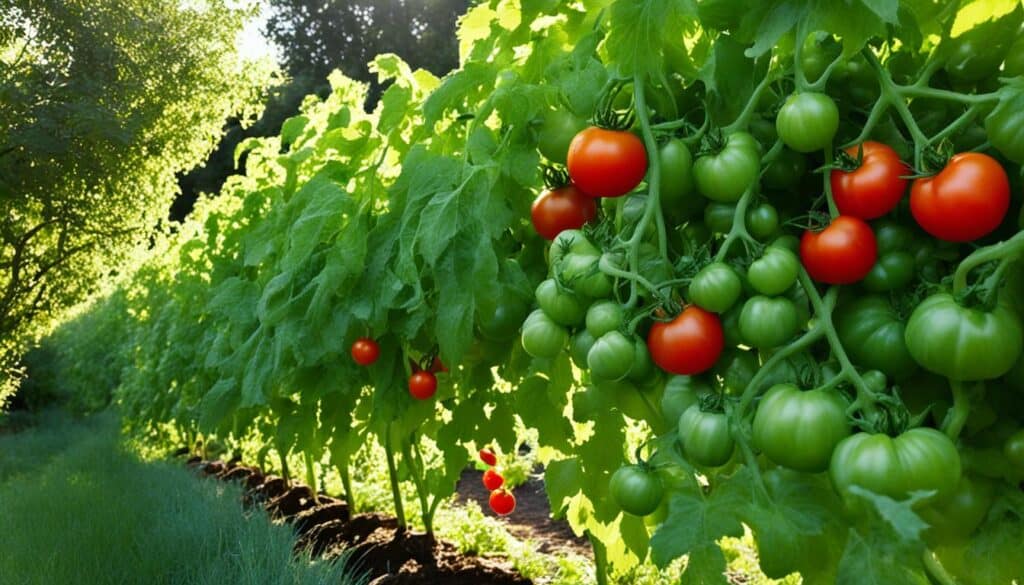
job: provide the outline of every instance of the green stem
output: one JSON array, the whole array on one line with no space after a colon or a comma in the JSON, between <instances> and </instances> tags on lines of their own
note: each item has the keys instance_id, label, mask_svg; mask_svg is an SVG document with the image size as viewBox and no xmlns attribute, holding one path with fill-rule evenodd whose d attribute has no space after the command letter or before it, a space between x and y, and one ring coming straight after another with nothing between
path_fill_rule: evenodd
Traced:
<instances>
[{"instance_id":1,"label":"green stem","mask_svg":"<svg viewBox=\"0 0 1024 585\"><path fill-rule=\"evenodd\" d=\"M998 100L999 96L998 92L994 92L982 94L965 94L952 91L922 86L915 85L900 85L890 82L893 89L902 97L934 99L952 101L972 105L982 104Z\"/></svg>"},{"instance_id":2,"label":"green stem","mask_svg":"<svg viewBox=\"0 0 1024 585\"><path fill-rule=\"evenodd\" d=\"M830 216L833 219L837 218L840 214L835 202L831 186L831 172L827 170L822 173L823 177L823 190L825 194ZM824 149L825 164L826 168L832 165L833 161L833 151L831 141L828 146Z\"/></svg>"},{"instance_id":3,"label":"green stem","mask_svg":"<svg viewBox=\"0 0 1024 585\"><path fill-rule=\"evenodd\" d=\"M281 467L282 472L282 476L287 484L290 485L291 483L291 475L287 460L286 454L279 452L278 454L279 458L279 462Z\"/></svg>"},{"instance_id":4,"label":"green stem","mask_svg":"<svg viewBox=\"0 0 1024 585\"><path fill-rule=\"evenodd\" d=\"M954 442L958 438L970 413L970 403L967 392L962 381L954 380L950 380L950 385L953 395L953 406L947 414L942 424L942 429Z\"/></svg>"},{"instance_id":5,"label":"green stem","mask_svg":"<svg viewBox=\"0 0 1024 585\"><path fill-rule=\"evenodd\" d=\"M832 287L826 295L825 299L831 301L826 303L819 294L805 269L801 268L798 278L807 295L815 314L818 318L818 327L822 328L833 354L840 363L841 369L837 377L841 377L853 385L857 394L857 398L854 404L869 413L876 411L877 396L875 392L871 390L855 368L847 355L835 329L832 319L832 313L838 291L838 287Z\"/></svg>"},{"instance_id":6,"label":"green stem","mask_svg":"<svg viewBox=\"0 0 1024 585\"><path fill-rule=\"evenodd\" d=\"M598 265L599 270L606 275L618 278L626 279L641 285L655 296L660 296L656 286L647 279L639 274L625 270L614 265L607 255L603 255L600 259Z\"/></svg>"},{"instance_id":7,"label":"green stem","mask_svg":"<svg viewBox=\"0 0 1024 585\"><path fill-rule=\"evenodd\" d=\"M357 511L357 506L351 483L351 476L347 460L339 465L338 469L341 479L344 491L344 499L349 509L350 515L355 515Z\"/></svg>"},{"instance_id":8,"label":"green stem","mask_svg":"<svg viewBox=\"0 0 1024 585\"><path fill-rule=\"evenodd\" d=\"M954 273L953 288L954 295L958 294L966 288L968 275L973 269L986 263L1007 258L1015 258L1024 253L1024 230L1007 240L978 249L965 258L959 265Z\"/></svg>"},{"instance_id":9,"label":"green stem","mask_svg":"<svg viewBox=\"0 0 1024 585\"><path fill-rule=\"evenodd\" d=\"M958 583L939 562L932 551L926 549L923 553L922 560L923 565L926 571L938 585L958 585Z\"/></svg>"},{"instance_id":10,"label":"green stem","mask_svg":"<svg viewBox=\"0 0 1024 585\"><path fill-rule=\"evenodd\" d=\"M723 128L723 133L727 135L737 131L746 129L749 123L749 120L756 110L762 93L769 85L773 78L771 75L766 75L755 88L741 112L733 122Z\"/></svg>"},{"instance_id":11,"label":"green stem","mask_svg":"<svg viewBox=\"0 0 1024 585\"><path fill-rule=\"evenodd\" d=\"M969 108L954 121L940 132L930 138L928 142L929 145L938 143L959 131L962 128L974 120L979 112L980 108L976 103Z\"/></svg>"},{"instance_id":12,"label":"green stem","mask_svg":"<svg viewBox=\"0 0 1024 585\"><path fill-rule=\"evenodd\" d=\"M395 507L395 511L398 525L401 530L405 530L407 523L401 496L394 456L394 452L391 442L391 423L387 423L385 430L384 446L389 476L389 482Z\"/></svg>"},{"instance_id":13,"label":"green stem","mask_svg":"<svg viewBox=\"0 0 1024 585\"><path fill-rule=\"evenodd\" d=\"M901 91L907 88L903 86L897 86L892 80L890 75L883 68L872 50L866 48L862 53L874 70L879 81L881 94L879 100L886 100L897 112L910 132L914 142L915 160L915 166L919 171L922 167L922 150L927 143L927 138L917 124L906 103L905 96Z\"/></svg>"},{"instance_id":14,"label":"green stem","mask_svg":"<svg viewBox=\"0 0 1024 585\"><path fill-rule=\"evenodd\" d=\"M597 585L608 585L609 581L608 577L607 558L607 553L603 544L588 530L585 533L591 544L594 555L595 575Z\"/></svg>"},{"instance_id":15,"label":"green stem","mask_svg":"<svg viewBox=\"0 0 1024 585\"><path fill-rule=\"evenodd\" d=\"M756 181L744 193L738 202L734 214L733 223L731 228L722 243L715 257L715 262L720 262L724 260L732 244L737 240L755 242L746 229L745 220L746 212L753 198Z\"/></svg>"},{"instance_id":16,"label":"green stem","mask_svg":"<svg viewBox=\"0 0 1024 585\"><path fill-rule=\"evenodd\" d=\"M881 120L883 114L888 110L889 102L887 99L879 98L872 108L860 134L848 145L856 145L862 143L869 138L871 133Z\"/></svg>"},{"instance_id":17,"label":"green stem","mask_svg":"<svg viewBox=\"0 0 1024 585\"><path fill-rule=\"evenodd\" d=\"M663 260L668 263L667 237L660 202L661 163L659 150L650 123L650 117L646 103L644 78L638 74L634 80L635 108L640 125L645 147L648 153L648 198L644 213L630 242L631 246L631 260L634 256L638 261L635 265L631 261L631 267L636 271L639 265L638 260L639 240L646 231L653 216L658 230L658 242L659 252Z\"/></svg>"},{"instance_id":18,"label":"green stem","mask_svg":"<svg viewBox=\"0 0 1024 585\"><path fill-rule=\"evenodd\" d=\"M744 416L758 393L762 382L771 372L774 367L783 360L796 353L809 347L824 336L824 330L819 326L815 326L793 342L778 350L766 361L752 378L745 389L740 401L739 408L740 417Z\"/></svg>"},{"instance_id":19,"label":"green stem","mask_svg":"<svg viewBox=\"0 0 1024 585\"><path fill-rule=\"evenodd\" d=\"M305 467L305 471L307 484L310 488L313 494L314 502L318 502L318 485L315 470L315 463L312 455L307 452L309 451L304 451L303 454Z\"/></svg>"},{"instance_id":20,"label":"green stem","mask_svg":"<svg viewBox=\"0 0 1024 585\"><path fill-rule=\"evenodd\" d=\"M421 511L421 515L427 534L432 533L432 525L429 515L429 507L427 499L427 494L422 475L423 471L422 467L418 464L413 455L412 442L416 438L411 438L410 441L403 445L403 455L409 468L411 477L420 503Z\"/></svg>"},{"instance_id":21,"label":"green stem","mask_svg":"<svg viewBox=\"0 0 1024 585\"><path fill-rule=\"evenodd\" d=\"M796 29L796 37L794 45L794 79L797 93L807 91L809 85L802 67L802 53L804 41L807 37L807 19L801 18L798 22Z\"/></svg>"}]
</instances>

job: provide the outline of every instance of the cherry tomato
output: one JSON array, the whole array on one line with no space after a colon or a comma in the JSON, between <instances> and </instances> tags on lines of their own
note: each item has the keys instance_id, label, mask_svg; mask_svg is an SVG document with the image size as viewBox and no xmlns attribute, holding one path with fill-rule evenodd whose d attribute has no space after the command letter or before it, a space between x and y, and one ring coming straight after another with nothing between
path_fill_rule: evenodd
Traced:
<instances>
[{"instance_id":1,"label":"cherry tomato","mask_svg":"<svg viewBox=\"0 0 1024 585\"><path fill-rule=\"evenodd\" d=\"M487 465L492 466L496 465L497 461L497 457L492 450L484 448L480 449L478 454L481 461Z\"/></svg>"},{"instance_id":2,"label":"cherry tomato","mask_svg":"<svg viewBox=\"0 0 1024 585\"><path fill-rule=\"evenodd\" d=\"M375 340L363 337L356 340L351 347L351 354L355 362L360 365L365 366L371 365L379 359L380 350L379 346Z\"/></svg>"},{"instance_id":3,"label":"cherry tomato","mask_svg":"<svg viewBox=\"0 0 1024 585\"><path fill-rule=\"evenodd\" d=\"M804 233L800 245L801 260L813 280L829 284L849 284L862 280L870 271L876 262L877 250L875 237L869 225L859 218L848 216L839 216L826 228L818 232L809 230Z\"/></svg>"},{"instance_id":4,"label":"cherry tomato","mask_svg":"<svg viewBox=\"0 0 1024 585\"><path fill-rule=\"evenodd\" d=\"M569 229L578 229L596 216L597 209L595 201L585 195L572 184L550 191L546 191L534 201L531 210L531 218L536 231L547 240L554 240L561 231Z\"/></svg>"},{"instance_id":5,"label":"cherry tomato","mask_svg":"<svg viewBox=\"0 0 1024 585\"><path fill-rule=\"evenodd\" d=\"M664 495L664 488L660 478L653 470L641 465L628 465L619 468L611 477L609 489L618 506L628 513L637 516L645 516L656 511L661 503Z\"/></svg>"},{"instance_id":6,"label":"cherry tomato","mask_svg":"<svg viewBox=\"0 0 1024 585\"><path fill-rule=\"evenodd\" d=\"M797 152L807 153L823 149L830 145L838 129L839 123L839 113L835 102L825 94L813 92L808 92L790 95L779 112L776 121L776 128L779 136L786 146Z\"/></svg>"},{"instance_id":7,"label":"cherry tomato","mask_svg":"<svg viewBox=\"0 0 1024 585\"><path fill-rule=\"evenodd\" d=\"M719 316L691 304L670 322L657 322L651 327L647 340L649 349L654 362L665 371L680 375L694 375L710 369L718 358L724 347L724 334Z\"/></svg>"},{"instance_id":8,"label":"cherry tomato","mask_svg":"<svg viewBox=\"0 0 1024 585\"><path fill-rule=\"evenodd\" d=\"M642 181L646 173L648 161L646 151L642 142L635 134L625 131L608 130L596 127L590 127L576 135L570 145L567 161L567 169L574 184L586 194L592 197L617 197L629 193Z\"/></svg>"},{"instance_id":9,"label":"cherry tomato","mask_svg":"<svg viewBox=\"0 0 1024 585\"><path fill-rule=\"evenodd\" d=\"M1006 173L1000 164L990 156L975 152L966 152L953 156L942 171L933 176L916 179L911 188L910 204L912 214L919 225L931 235L942 240L957 242L971 241L987 235L1001 223L1009 207L1010 199L1009 182Z\"/></svg>"},{"instance_id":10,"label":"cherry tomato","mask_svg":"<svg viewBox=\"0 0 1024 585\"><path fill-rule=\"evenodd\" d=\"M866 141L862 145L847 148L845 152L855 159L862 148L862 157L859 167L849 172L838 169L832 169L830 179L835 203L841 214L852 216L867 220L879 217L894 209L905 192L907 181L901 177L910 173L908 167L902 162L894 149L880 142Z\"/></svg>"},{"instance_id":11,"label":"cherry tomato","mask_svg":"<svg viewBox=\"0 0 1024 585\"><path fill-rule=\"evenodd\" d=\"M420 400L425 400L434 396L437 386L437 381L434 374L426 371L419 371L412 374L408 383L410 395L414 398Z\"/></svg>"},{"instance_id":12,"label":"cherry tomato","mask_svg":"<svg viewBox=\"0 0 1024 585\"><path fill-rule=\"evenodd\" d=\"M488 469L483 473L482 480L483 484L488 491L493 491L499 489L504 483L504 479L499 473L492 469Z\"/></svg>"},{"instance_id":13,"label":"cherry tomato","mask_svg":"<svg viewBox=\"0 0 1024 585\"><path fill-rule=\"evenodd\" d=\"M489 499L489 505L493 512L500 516L504 516L510 514L515 510L516 502L514 495L508 489L499 489L492 492Z\"/></svg>"}]
</instances>

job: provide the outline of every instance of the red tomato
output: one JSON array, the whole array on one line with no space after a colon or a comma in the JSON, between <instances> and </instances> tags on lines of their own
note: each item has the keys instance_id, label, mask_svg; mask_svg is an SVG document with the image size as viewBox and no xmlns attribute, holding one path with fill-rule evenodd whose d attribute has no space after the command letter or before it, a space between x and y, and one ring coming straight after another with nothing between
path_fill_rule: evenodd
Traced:
<instances>
[{"instance_id":1,"label":"red tomato","mask_svg":"<svg viewBox=\"0 0 1024 585\"><path fill-rule=\"evenodd\" d=\"M547 240L553 240L561 231L569 229L578 229L596 216L597 209L595 201L581 192L575 185L570 185L551 191L546 191L534 201L531 211L532 222L537 232Z\"/></svg>"},{"instance_id":2,"label":"red tomato","mask_svg":"<svg viewBox=\"0 0 1024 585\"><path fill-rule=\"evenodd\" d=\"M513 512L516 505L516 501L514 495L506 489L499 489L493 491L490 496L489 501L490 508L499 516L504 516Z\"/></svg>"},{"instance_id":3,"label":"red tomato","mask_svg":"<svg viewBox=\"0 0 1024 585\"><path fill-rule=\"evenodd\" d=\"M867 220L880 217L895 208L905 191L907 182L902 176L910 174L909 168L901 161L897 152L886 144L870 141L862 143L863 155L859 168L849 172L837 169L831 171L830 180L835 204L842 215L848 215ZM846 149L846 153L853 157L858 155L858 145Z\"/></svg>"},{"instance_id":4,"label":"red tomato","mask_svg":"<svg viewBox=\"0 0 1024 585\"><path fill-rule=\"evenodd\" d=\"M680 375L694 375L710 369L717 360L724 347L724 335L722 326L718 316L695 305L691 305L683 310L676 318L669 322L656 322L651 328L646 341L653 361L665 371Z\"/></svg>"},{"instance_id":5,"label":"red tomato","mask_svg":"<svg viewBox=\"0 0 1024 585\"><path fill-rule=\"evenodd\" d=\"M642 181L646 173L648 161L646 151L642 142L635 134L627 131L608 130L596 127L590 127L578 133L571 142L567 160L567 168L573 183L589 197L617 197L629 193Z\"/></svg>"},{"instance_id":6,"label":"red tomato","mask_svg":"<svg viewBox=\"0 0 1024 585\"><path fill-rule=\"evenodd\" d=\"M365 338L360 338L355 341L351 347L351 354L355 362L360 365L365 366L371 365L379 358L380 350L379 345L373 339Z\"/></svg>"},{"instance_id":7,"label":"red tomato","mask_svg":"<svg viewBox=\"0 0 1024 585\"><path fill-rule=\"evenodd\" d=\"M492 469L488 469L484 473L482 477L483 484L488 491L493 491L499 489L504 483L504 478L499 473Z\"/></svg>"},{"instance_id":8,"label":"red tomato","mask_svg":"<svg viewBox=\"0 0 1024 585\"><path fill-rule=\"evenodd\" d=\"M479 451L479 457L481 461L487 465L492 466L496 465L497 461L496 455L490 449L484 448Z\"/></svg>"},{"instance_id":9,"label":"red tomato","mask_svg":"<svg viewBox=\"0 0 1024 585\"><path fill-rule=\"evenodd\" d=\"M421 400L429 399L435 394L437 386L437 381L434 374L426 371L419 371L412 374L409 380L409 391L411 396L416 399Z\"/></svg>"},{"instance_id":10,"label":"red tomato","mask_svg":"<svg viewBox=\"0 0 1024 585\"><path fill-rule=\"evenodd\" d=\"M828 226L820 231L806 230L800 242L800 252L801 260L808 273L814 280L829 284L849 284L862 280L870 271L876 261L877 247L875 236L869 225L861 219L849 216L839 216Z\"/></svg>"},{"instance_id":11,"label":"red tomato","mask_svg":"<svg viewBox=\"0 0 1024 585\"><path fill-rule=\"evenodd\" d=\"M916 179L912 185L910 199L911 211L916 221L926 232L939 239L955 242L967 242L983 237L995 229L1002 221L1010 204L1009 182L1005 171L995 159L982 153L968 152L954 155L938 175Z\"/></svg>"}]
</instances>

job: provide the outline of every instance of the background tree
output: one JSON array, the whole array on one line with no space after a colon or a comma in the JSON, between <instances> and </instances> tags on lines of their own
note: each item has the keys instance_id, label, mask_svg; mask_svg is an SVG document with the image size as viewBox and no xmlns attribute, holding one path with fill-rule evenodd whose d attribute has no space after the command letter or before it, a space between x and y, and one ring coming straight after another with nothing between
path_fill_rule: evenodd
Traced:
<instances>
[{"instance_id":1,"label":"background tree","mask_svg":"<svg viewBox=\"0 0 1024 585\"><path fill-rule=\"evenodd\" d=\"M473 0L269 0L270 13L264 34L277 46L289 80L273 89L261 120L245 129L236 118L228 121L223 140L204 165L184 174L180 180L182 192L171 211L171 218L180 221L190 212L199 193L217 193L228 176L237 172L234 162L234 147L247 137L273 136L279 133L283 120L297 113L304 97L312 93L324 99L330 91L327 75L338 68L347 76L372 85L366 103L375 104L382 89L375 74L369 72L366 64L379 54L396 53L414 68L424 68L440 76L457 67L459 55L456 28L458 17L466 12Z\"/></svg>"},{"instance_id":2,"label":"background tree","mask_svg":"<svg viewBox=\"0 0 1024 585\"><path fill-rule=\"evenodd\" d=\"M255 109L272 67L240 63L235 46L237 33L252 14L251 7L230 7L222 0L187 3L140 0L1 0L0 5L0 218L0 404L13 385L15 359L40 335L48 331L61 313L97 289L104 276L117 271L162 221L178 190L175 174L202 161L219 140L225 117Z\"/></svg>"}]
</instances>

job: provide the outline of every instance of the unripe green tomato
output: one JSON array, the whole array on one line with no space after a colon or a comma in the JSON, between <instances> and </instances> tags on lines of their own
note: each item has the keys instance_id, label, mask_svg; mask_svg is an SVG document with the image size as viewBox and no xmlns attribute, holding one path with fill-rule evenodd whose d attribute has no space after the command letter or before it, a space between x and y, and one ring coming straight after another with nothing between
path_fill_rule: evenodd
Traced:
<instances>
[{"instance_id":1,"label":"unripe green tomato","mask_svg":"<svg viewBox=\"0 0 1024 585\"><path fill-rule=\"evenodd\" d=\"M582 323L586 312L586 307L582 299L569 291L561 290L554 279L548 279L541 282L535 291L535 297L540 308L554 321L560 325L574 327Z\"/></svg>"},{"instance_id":2,"label":"unripe green tomato","mask_svg":"<svg viewBox=\"0 0 1024 585\"><path fill-rule=\"evenodd\" d=\"M523 329L521 338L523 347L529 355L539 358L555 358L568 343L569 339L568 333L564 328L553 321L542 310L538 309L529 315L523 325Z\"/></svg>"},{"instance_id":3,"label":"unripe green tomato","mask_svg":"<svg viewBox=\"0 0 1024 585\"><path fill-rule=\"evenodd\" d=\"M816 473L827 470L833 450L839 442L853 432L846 413L847 403L834 389L819 389L802 391L793 384L779 384L771 388L762 398L753 421L753 443L773 462L794 470Z\"/></svg>"},{"instance_id":4,"label":"unripe green tomato","mask_svg":"<svg viewBox=\"0 0 1024 585\"><path fill-rule=\"evenodd\" d=\"M653 470L641 465L628 465L620 468L613 474L610 481L609 490L613 498L620 508L630 514L637 516L646 516L657 511L662 502L664 491L660 478Z\"/></svg>"},{"instance_id":5,"label":"unripe green tomato","mask_svg":"<svg viewBox=\"0 0 1024 585\"><path fill-rule=\"evenodd\" d=\"M564 109L550 110L544 114L541 126L537 135L538 149L544 157L553 162L565 165L570 143L577 134L588 126L587 122Z\"/></svg>"},{"instance_id":6,"label":"unripe green tomato","mask_svg":"<svg viewBox=\"0 0 1024 585\"><path fill-rule=\"evenodd\" d=\"M802 154L787 148L783 147L777 158L767 166L762 177L763 184L768 188L781 191L797 188L806 172L806 157Z\"/></svg>"},{"instance_id":7,"label":"unripe green tomato","mask_svg":"<svg viewBox=\"0 0 1024 585\"><path fill-rule=\"evenodd\" d=\"M704 215L704 223L713 233L726 234L732 229L736 207L734 204L712 203L705 208Z\"/></svg>"},{"instance_id":8,"label":"unripe green tomato","mask_svg":"<svg viewBox=\"0 0 1024 585\"><path fill-rule=\"evenodd\" d=\"M756 296L747 300L743 307L739 319L739 331L744 341L751 346L760 349L771 349L779 346L794 336L799 327L799 318L795 305L789 299L782 297L771 298L764 296Z\"/></svg>"},{"instance_id":9,"label":"unripe green tomato","mask_svg":"<svg viewBox=\"0 0 1024 585\"><path fill-rule=\"evenodd\" d=\"M761 258L754 261L748 269L747 278L754 290L762 294L770 296L780 295L789 289L796 282L801 264L795 254L785 248L777 247L768 247Z\"/></svg>"},{"instance_id":10,"label":"unripe green tomato","mask_svg":"<svg viewBox=\"0 0 1024 585\"><path fill-rule=\"evenodd\" d=\"M712 392L710 384L702 378L693 376L683 376L673 375L667 381L660 405L664 418L669 421L678 421L682 414L692 406L698 405L701 397Z\"/></svg>"},{"instance_id":11,"label":"unripe green tomato","mask_svg":"<svg viewBox=\"0 0 1024 585\"><path fill-rule=\"evenodd\" d=\"M825 94L810 92L792 94L786 101L776 119L777 132L785 145L798 152L809 153L829 147L839 127L839 113L834 101Z\"/></svg>"},{"instance_id":12,"label":"unripe green tomato","mask_svg":"<svg viewBox=\"0 0 1024 585\"><path fill-rule=\"evenodd\" d=\"M612 381L624 378L633 367L635 358L635 348L633 343L619 331L610 331L599 337L588 352L587 363L590 370L595 379Z\"/></svg>"},{"instance_id":13,"label":"unripe green tomato","mask_svg":"<svg viewBox=\"0 0 1024 585\"><path fill-rule=\"evenodd\" d=\"M584 369L588 369L587 356L596 339L584 328L575 333L572 338L570 344L570 356L577 367Z\"/></svg>"},{"instance_id":14,"label":"unripe green tomato","mask_svg":"<svg viewBox=\"0 0 1024 585\"><path fill-rule=\"evenodd\" d=\"M678 435L688 459L695 464L708 467L717 467L726 464L732 456L735 446L735 442L731 435L727 416L723 413L703 412L699 406L692 406L681 416L679 422Z\"/></svg>"},{"instance_id":15,"label":"unripe green tomato","mask_svg":"<svg viewBox=\"0 0 1024 585\"><path fill-rule=\"evenodd\" d=\"M623 308L618 302L610 301L599 301L595 303L587 310L586 317L586 329L596 340L611 331L616 330L622 326L624 318L624 312Z\"/></svg>"},{"instance_id":16,"label":"unripe green tomato","mask_svg":"<svg viewBox=\"0 0 1024 585\"><path fill-rule=\"evenodd\" d=\"M764 203L748 210L745 220L747 229L751 236L762 241L768 238L775 233L779 225L779 218L778 213L774 206Z\"/></svg>"},{"instance_id":17,"label":"unripe green tomato","mask_svg":"<svg viewBox=\"0 0 1024 585\"><path fill-rule=\"evenodd\" d=\"M742 291L742 282L733 268L723 262L714 262L701 269L694 277L690 284L689 295L691 301L705 310L717 313L723 313L733 306L739 298Z\"/></svg>"}]
</instances>

